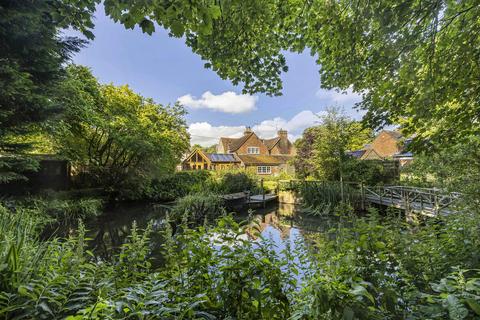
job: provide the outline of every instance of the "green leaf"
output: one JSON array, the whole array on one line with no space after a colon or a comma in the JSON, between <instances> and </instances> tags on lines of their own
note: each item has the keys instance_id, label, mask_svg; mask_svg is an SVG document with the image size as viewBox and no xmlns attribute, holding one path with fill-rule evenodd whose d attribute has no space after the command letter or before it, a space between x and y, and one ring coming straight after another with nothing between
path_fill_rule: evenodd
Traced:
<instances>
[{"instance_id":1,"label":"green leaf","mask_svg":"<svg viewBox=\"0 0 480 320\"><path fill-rule=\"evenodd\" d=\"M351 292L350 293L356 296L361 296L365 297L373 303L374 303L374 299L372 295L368 292L366 288L360 285L354 285L353 289L349 291Z\"/></svg>"},{"instance_id":2,"label":"green leaf","mask_svg":"<svg viewBox=\"0 0 480 320\"><path fill-rule=\"evenodd\" d=\"M445 301L446 306L449 314L449 318L453 320L459 320L464 319L466 318L468 314L468 310L464 307L463 303L454 295L448 295Z\"/></svg>"},{"instance_id":3,"label":"green leaf","mask_svg":"<svg viewBox=\"0 0 480 320\"><path fill-rule=\"evenodd\" d=\"M466 301L469 307L478 315L480 315L480 305L476 300L472 299L466 299Z\"/></svg>"},{"instance_id":4,"label":"green leaf","mask_svg":"<svg viewBox=\"0 0 480 320\"><path fill-rule=\"evenodd\" d=\"M354 316L354 312L349 306L345 306L343 312L343 320L353 320Z\"/></svg>"},{"instance_id":5,"label":"green leaf","mask_svg":"<svg viewBox=\"0 0 480 320\"><path fill-rule=\"evenodd\" d=\"M184 25L179 21L173 21L170 27L172 32L174 36L179 37L180 37L183 35L184 31Z\"/></svg>"},{"instance_id":6,"label":"green leaf","mask_svg":"<svg viewBox=\"0 0 480 320\"><path fill-rule=\"evenodd\" d=\"M209 10L209 11L211 15L212 19L216 19L220 17L221 13L221 11L220 7L216 5L212 5Z\"/></svg>"},{"instance_id":7,"label":"green leaf","mask_svg":"<svg viewBox=\"0 0 480 320\"><path fill-rule=\"evenodd\" d=\"M155 28L153 22L147 19L145 19L140 23L140 27L141 27L143 32L148 34L151 35L155 30Z\"/></svg>"}]
</instances>

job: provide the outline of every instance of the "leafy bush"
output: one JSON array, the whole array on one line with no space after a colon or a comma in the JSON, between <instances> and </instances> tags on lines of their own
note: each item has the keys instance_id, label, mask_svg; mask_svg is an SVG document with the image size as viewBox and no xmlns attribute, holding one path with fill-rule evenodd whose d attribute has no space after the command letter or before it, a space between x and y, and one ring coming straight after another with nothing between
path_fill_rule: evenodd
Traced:
<instances>
[{"instance_id":1,"label":"leafy bush","mask_svg":"<svg viewBox=\"0 0 480 320\"><path fill-rule=\"evenodd\" d=\"M53 199L34 199L32 205L33 207L37 209L48 217L50 217L58 222L66 224L72 224L80 219L83 220L90 219L97 216L102 212L103 206L103 201L100 199L89 198L71 200Z\"/></svg>"},{"instance_id":2,"label":"leafy bush","mask_svg":"<svg viewBox=\"0 0 480 320\"><path fill-rule=\"evenodd\" d=\"M152 181L150 186L146 192L146 197L156 201L172 201L185 196L191 193L203 191L207 188L210 182L211 176L210 172L205 170L200 170L198 171L183 171L174 173Z\"/></svg>"},{"instance_id":3,"label":"leafy bush","mask_svg":"<svg viewBox=\"0 0 480 320\"><path fill-rule=\"evenodd\" d=\"M229 171L221 172L217 173L215 178L216 184L214 188L218 193L226 194L247 191L254 191L258 190L257 179L255 175L250 173L243 170L231 170Z\"/></svg>"},{"instance_id":4,"label":"leafy bush","mask_svg":"<svg viewBox=\"0 0 480 320\"><path fill-rule=\"evenodd\" d=\"M343 177L344 181L353 182L361 182L367 185L373 186L379 184L392 184L399 178L398 173L397 164L393 161L363 160L359 160L355 158L350 158L343 163Z\"/></svg>"},{"instance_id":5,"label":"leafy bush","mask_svg":"<svg viewBox=\"0 0 480 320\"><path fill-rule=\"evenodd\" d=\"M465 278L459 277L459 270L469 270L478 268L479 262L480 235L478 231L480 226L477 215L461 214L456 217L441 218L440 221L429 221L425 226L413 229L401 219L393 219L381 220L373 209L371 214L364 218L350 217L330 234L320 235L316 241L313 274L308 280L309 284L299 296L300 305L297 311L296 318L316 319L320 318L379 319L445 319L447 314L450 319L473 319L480 315L476 307L480 302L478 295L478 272L461 271ZM448 294L456 296L448 298ZM454 309L455 314L449 313Z\"/></svg>"},{"instance_id":6,"label":"leafy bush","mask_svg":"<svg viewBox=\"0 0 480 320\"><path fill-rule=\"evenodd\" d=\"M171 218L176 224L185 223L190 226L197 226L207 222L212 222L225 213L225 210L223 206L223 200L218 195L210 193L199 193L195 194L191 194L179 199L175 204L171 212Z\"/></svg>"}]
</instances>

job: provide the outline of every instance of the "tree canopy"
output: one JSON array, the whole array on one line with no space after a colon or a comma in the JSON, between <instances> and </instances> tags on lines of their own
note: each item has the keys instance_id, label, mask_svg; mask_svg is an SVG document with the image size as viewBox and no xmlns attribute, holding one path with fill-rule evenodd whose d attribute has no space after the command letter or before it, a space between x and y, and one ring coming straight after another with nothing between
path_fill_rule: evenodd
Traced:
<instances>
[{"instance_id":1,"label":"tree canopy","mask_svg":"<svg viewBox=\"0 0 480 320\"><path fill-rule=\"evenodd\" d=\"M36 136L38 127L44 121L58 113L62 106L55 102L55 88L64 76L64 65L69 59L71 54L79 50L86 41L73 37L62 37L58 30L69 27L80 30L91 37L92 33L88 29L94 26L91 21L95 6L89 1L62 1L58 0L46 1L26 1L6 0L0 2L0 153L10 155L0 159L0 183L26 178L22 174L28 171L36 170L38 164L35 160L18 155L32 147L32 136Z\"/></svg>"},{"instance_id":2,"label":"tree canopy","mask_svg":"<svg viewBox=\"0 0 480 320\"><path fill-rule=\"evenodd\" d=\"M69 27L79 28L87 32L88 26L92 27L91 18L94 7L85 0L82 5L70 6L68 1L3 1L0 5L0 81L0 148L9 150L18 146L9 144L5 140L6 136L11 135L28 133L31 125L39 123L57 111L60 107L52 98L55 94L55 85L64 77L64 65L69 59L71 54L79 50L86 41L73 37L60 37L59 29Z\"/></svg>"},{"instance_id":3,"label":"tree canopy","mask_svg":"<svg viewBox=\"0 0 480 320\"><path fill-rule=\"evenodd\" d=\"M222 79L229 79L235 84L242 84L247 93L265 92L270 95L282 94L281 74L288 70L283 51L301 52L308 49L316 59L323 87L344 90L350 88L364 96L358 107L367 110L366 120L373 128L396 123L403 126L406 134L417 133L417 140L430 141L455 142L467 136L480 133L479 112L480 36L480 7L477 0L455 1L439 0L405 1L384 0L365 2L354 0L328 1L275 0L263 1L254 0L206 1L135 1L105 0L105 13L128 28L138 26L150 35L155 29L155 23L169 30L171 36L184 37L186 44L206 61L205 66L217 72Z\"/></svg>"},{"instance_id":4,"label":"tree canopy","mask_svg":"<svg viewBox=\"0 0 480 320\"><path fill-rule=\"evenodd\" d=\"M71 65L68 69L68 79L63 83L64 93L60 102L67 107L61 120L50 124L58 152L85 169L102 185L118 187L127 178L155 177L163 173L172 171L183 153L188 150L189 139L184 118L184 110L180 105L162 106L133 92L128 86L100 85L86 67Z\"/></svg>"}]
</instances>

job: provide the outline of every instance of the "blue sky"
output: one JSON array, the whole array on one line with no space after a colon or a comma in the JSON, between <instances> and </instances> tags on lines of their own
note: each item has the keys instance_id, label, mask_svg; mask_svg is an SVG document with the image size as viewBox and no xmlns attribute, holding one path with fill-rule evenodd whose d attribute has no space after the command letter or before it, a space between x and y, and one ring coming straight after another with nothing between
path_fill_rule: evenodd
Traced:
<instances>
[{"instance_id":1,"label":"blue sky","mask_svg":"<svg viewBox=\"0 0 480 320\"><path fill-rule=\"evenodd\" d=\"M276 130L282 128L287 129L292 140L298 138L306 127L313 125L319 120L315 115L324 111L327 106L334 105L342 106L348 114L355 118L360 118L359 113L352 109L354 103L360 100L353 92L344 94L320 89L319 70L310 54L286 54L289 70L282 78L284 87L282 97L271 97L261 94L250 96L241 94L241 87L232 85L230 81L221 79L216 73L203 67L204 62L186 46L182 39L170 38L165 30L158 27L153 35L144 34L139 30L126 30L121 24L116 24L104 15L103 8L99 7L96 14L94 34L96 38L92 41L73 58L74 63L85 65L91 68L95 76L103 83L126 84L145 97L150 97L160 104L173 103L178 100L184 104L188 111L187 120L193 143L199 143L206 146L217 142L219 136L240 136L245 126L250 126L262 136L267 138L275 135Z\"/></svg>"}]
</instances>

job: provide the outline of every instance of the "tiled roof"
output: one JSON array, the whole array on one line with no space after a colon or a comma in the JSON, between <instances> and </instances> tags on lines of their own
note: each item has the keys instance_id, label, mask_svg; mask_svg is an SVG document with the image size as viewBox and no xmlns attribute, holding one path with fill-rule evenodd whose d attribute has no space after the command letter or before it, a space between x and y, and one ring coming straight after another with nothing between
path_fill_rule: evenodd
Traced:
<instances>
[{"instance_id":1,"label":"tiled roof","mask_svg":"<svg viewBox=\"0 0 480 320\"><path fill-rule=\"evenodd\" d=\"M384 130L383 131L391 136L395 139L401 139L403 135L398 131Z\"/></svg>"},{"instance_id":2,"label":"tiled roof","mask_svg":"<svg viewBox=\"0 0 480 320\"><path fill-rule=\"evenodd\" d=\"M224 151L228 153L229 145L232 141L236 139L237 138L233 138L221 137L220 139L220 143L222 146Z\"/></svg>"},{"instance_id":3,"label":"tiled roof","mask_svg":"<svg viewBox=\"0 0 480 320\"><path fill-rule=\"evenodd\" d=\"M227 150L228 150L231 152L233 152L239 149L254 133L252 132L247 134L246 134L240 138L234 139L231 141Z\"/></svg>"},{"instance_id":4,"label":"tiled roof","mask_svg":"<svg viewBox=\"0 0 480 320\"><path fill-rule=\"evenodd\" d=\"M239 138L228 138L222 137L220 138L220 142L222 145L225 152L233 152L239 149L248 139L253 133L254 132L251 132Z\"/></svg>"},{"instance_id":5,"label":"tiled roof","mask_svg":"<svg viewBox=\"0 0 480 320\"><path fill-rule=\"evenodd\" d=\"M238 155L238 158L246 165L277 165L284 164L293 157L285 155L283 155L279 156L275 155Z\"/></svg>"},{"instance_id":6,"label":"tiled roof","mask_svg":"<svg viewBox=\"0 0 480 320\"><path fill-rule=\"evenodd\" d=\"M210 153L206 153L205 155L207 156L212 163L221 162L241 162L232 154L228 154Z\"/></svg>"},{"instance_id":7,"label":"tiled roof","mask_svg":"<svg viewBox=\"0 0 480 320\"><path fill-rule=\"evenodd\" d=\"M279 150L281 154L289 154L293 146L291 142L287 139L285 138L281 138L278 143L277 145Z\"/></svg>"},{"instance_id":8,"label":"tiled roof","mask_svg":"<svg viewBox=\"0 0 480 320\"><path fill-rule=\"evenodd\" d=\"M268 139L263 139L263 143L267 146L268 150L271 150L278 142L282 138L278 137L274 137L276 138Z\"/></svg>"},{"instance_id":9,"label":"tiled roof","mask_svg":"<svg viewBox=\"0 0 480 320\"><path fill-rule=\"evenodd\" d=\"M290 154L293 147L293 144L289 141L287 137L277 137L269 139L260 139L270 152L276 145L278 147L280 154ZM256 134L253 132L247 132L242 137L238 138L230 138L220 137L220 144L222 145L224 152L234 152L238 150L251 136Z\"/></svg>"}]
</instances>

